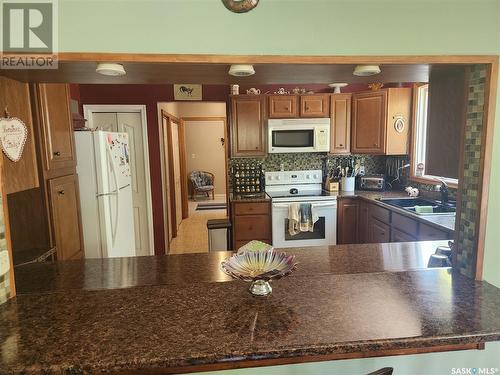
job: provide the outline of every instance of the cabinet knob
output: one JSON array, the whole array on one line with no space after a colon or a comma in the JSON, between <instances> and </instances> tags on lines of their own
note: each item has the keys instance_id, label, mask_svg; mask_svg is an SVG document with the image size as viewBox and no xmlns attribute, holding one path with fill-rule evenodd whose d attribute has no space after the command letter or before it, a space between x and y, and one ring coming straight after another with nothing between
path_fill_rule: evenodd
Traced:
<instances>
[{"instance_id":1,"label":"cabinet knob","mask_svg":"<svg viewBox=\"0 0 500 375\"><path fill-rule=\"evenodd\" d=\"M58 190L58 194L62 196L65 195L65 191L64 190L60 190L59 192Z\"/></svg>"},{"instance_id":2,"label":"cabinet knob","mask_svg":"<svg viewBox=\"0 0 500 375\"><path fill-rule=\"evenodd\" d=\"M54 156L60 156L61 155L60 151L56 151L52 154L54 154Z\"/></svg>"},{"instance_id":3,"label":"cabinet knob","mask_svg":"<svg viewBox=\"0 0 500 375\"><path fill-rule=\"evenodd\" d=\"M339 144L339 147L343 147L343 144Z\"/></svg>"},{"instance_id":4,"label":"cabinet knob","mask_svg":"<svg viewBox=\"0 0 500 375\"><path fill-rule=\"evenodd\" d=\"M284 107L284 109L288 111L289 109L289 107Z\"/></svg>"},{"instance_id":5,"label":"cabinet knob","mask_svg":"<svg viewBox=\"0 0 500 375\"><path fill-rule=\"evenodd\" d=\"M374 143L373 145L374 147L378 147L378 143Z\"/></svg>"},{"instance_id":6,"label":"cabinet knob","mask_svg":"<svg viewBox=\"0 0 500 375\"><path fill-rule=\"evenodd\" d=\"M310 110L310 107L307 107L305 108L307 112L308 111Z\"/></svg>"}]
</instances>

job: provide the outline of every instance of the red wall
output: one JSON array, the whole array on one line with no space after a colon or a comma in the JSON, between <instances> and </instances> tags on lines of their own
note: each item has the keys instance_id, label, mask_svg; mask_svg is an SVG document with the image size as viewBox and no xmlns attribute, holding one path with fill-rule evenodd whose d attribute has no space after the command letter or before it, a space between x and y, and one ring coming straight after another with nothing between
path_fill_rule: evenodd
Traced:
<instances>
[{"instance_id":1,"label":"red wall","mask_svg":"<svg viewBox=\"0 0 500 375\"><path fill-rule=\"evenodd\" d=\"M118 84L114 85L106 84L82 84L80 85L70 85L71 98L80 102L80 107L85 104L139 104L146 105L147 113L147 122L149 146L149 154L153 211L153 219L155 254L164 254L164 227L160 151L158 123L157 103L174 101L173 84ZM302 87L315 92L333 92L326 84L307 84L297 85L293 84L283 85L277 84L275 85L260 85L254 86L260 89L262 94L271 93L283 86L289 92L295 87ZM230 88L226 85L203 85L203 101L228 101ZM368 90L367 85L353 84L343 88L341 92L354 92ZM240 85L240 94L244 94L251 85ZM395 84L389 84L385 86L394 88Z\"/></svg>"},{"instance_id":2,"label":"red wall","mask_svg":"<svg viewBox=\"0 0 500 375\"><path fill-rule=\"evenodd\" d=\"M112 85L83 84L79 85L70 85L71 98L80 101L80 107L85 104L137 104L146 105L147 115L147 128L149 144L149 155L153 212L153 223L155 254L165 254L164 243L165 243L161 171L157 103L173 101L173 85L145 85L141 84L125 85ZM204 85L202 94L205 101L226 101L229 88L221 85Z\"/></svg>"}]
</instances>

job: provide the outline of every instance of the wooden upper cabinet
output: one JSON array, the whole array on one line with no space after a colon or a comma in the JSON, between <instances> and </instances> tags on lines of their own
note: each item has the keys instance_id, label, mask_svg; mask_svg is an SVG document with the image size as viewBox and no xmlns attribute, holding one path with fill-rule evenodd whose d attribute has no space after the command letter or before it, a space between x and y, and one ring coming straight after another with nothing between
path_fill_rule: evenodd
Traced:
<instances>
[{"instance_id":1,"label":"wooden upper cabinet","mask_svg":"<svg viewBox=\"0 0 500 375\"><path fill-rule=\"evenodd\" d=\"M268 118L293 118L298 117L298 110L297 106L298 100L298 96L294 95L269 95L268 98Z\"/></svg>"},{"instance_id":2,"label":"wooden upper cabinet","mask_svg":"<svg viewBox=\"0 0 500 375\"><path fill-rule=\"evenodd\" d=\"M345 154L350 153L351 133L351 104L352 94L334 94L331 96L330 111L331 124L330 141L330 153L335 154Z\"/></svg>"},{"instance_id":3,"label":"wooden upper cabinet","mask_svg":"<svg viewBox=\"0 0 500 375\"><path fill-rule=\"evenodd\" d=\"M353 119L352 140L353 138L352 149L352 153L370 153L383 154L385 149L385 133L386 113L387 93L384 89L379 91L359 93L354 94L353 101Z\"/></svg>"},{"instance_id":4,"label":"wooden upper cabinet","mask_svg":"<svg viewBox=\"0 0 500 375\"><path fill-rule=\"evenodd\" d=\"M300 97L300 117L309 117L313 118L318 117L326 117L324 118L330 117L330 106L329 95L304 95Z\"/></svg>"},{"instance_id":5,"label":"wooden upper cabinet","mask_svg":"<svg viewBox=\"0 0 500 375\"><path fill-rule=\"evenodd\" d=\"M262 97L258 96L239 96L232 98L231 130L232 142L232 156L266 156L266 137L264 119L264 105Z\"/></svg>"},{"instance_id":6,"label":"wooden upper cabinet","mask_svg":"<svg viewBox=\"0 0 500 375\"><path fill-rule=\"evenodd\" d=\"M62 260L75 259L80 258L83 254L83 244L81 227L78 182L77 175L71 175L52 179L48 181L50 206L52 218L52 230L57 253L57 259Z\"/></svg>"},{"instance_id":7,"label":"wooden upper cabinet","mask_svg":"<svg viewBox=\"0 0 500 375\"><path fill-rule=\"evenodd\" d=\"M33 129L33 123L31 110L29 88L28 84L3 77L0 77L0 104L1 116L4 116L3 110L7 108L10 116L18 118L23 121L27 128L27 137L23 153L19 161L14 162L7 158L4 153L0 152L3 159L3 184L6 194L10 194L35 188L39 186L36 151Z\"/></svg>"},{"instance_id":8,"label":"wooden upper cabinet","mask_svg":"<svg viewBox=\"0 0 500 375\"><path fill-rule=\"evenodd\" d=\"M352 139L351 151L354 153L370 153L375 154L398 155L408 154L409 148L409 141L408 137L410 125L411 105L412 97L411 88L390 88L376 91L357 93L353 94L353 106Z\"/></svg>"},{"instance_id":9,"label":"wooden upper cabinet","mask_svg":"<svg viewBox=\"0 0 500 375\"><path fill-rule=\"evenodd\" d=\"M69 105L70 101L69 96L69 87L65 84L37 84L35 88L38 120L41 132L42 153L44 157L44 161L43 166L46 171L51 171L62 168L72 167L76 167L76 159L74 147L74 138L71 114Z\"/></svg>"}]
</instances>

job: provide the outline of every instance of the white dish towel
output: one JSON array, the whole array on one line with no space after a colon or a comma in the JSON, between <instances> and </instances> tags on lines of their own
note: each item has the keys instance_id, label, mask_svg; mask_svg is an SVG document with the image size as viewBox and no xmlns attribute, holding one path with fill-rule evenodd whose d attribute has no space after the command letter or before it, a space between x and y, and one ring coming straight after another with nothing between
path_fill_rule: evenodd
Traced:
<instances>
[{"instance_id":1,"label":"white dish towel","mask_svg":"<svg viewBox=\"0 0 500 375\"><path fill-rule=\"evenodd\" d=\"M312 204L304 203L306 204L293 203L289 205L288 217L289 221L288 230L290 235L293 236L301 232L314 232L314 224L318 221L319 217L316 211L316 207Z\"/></svg>"}]
</instances>

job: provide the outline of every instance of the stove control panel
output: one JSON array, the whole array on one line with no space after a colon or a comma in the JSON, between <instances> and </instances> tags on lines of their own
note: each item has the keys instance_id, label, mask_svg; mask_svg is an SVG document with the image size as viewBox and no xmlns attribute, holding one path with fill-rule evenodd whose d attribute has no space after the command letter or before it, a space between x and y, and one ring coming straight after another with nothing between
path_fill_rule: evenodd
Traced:
<instances>
[{"instance_id":1,"label":"stove control panel","mask_svg":"<svg viewBox=\"0 0 500 375\"><path fill-rule=\"evenodd\" d=\"M281 185L304 184L322 184L322 170L304 170L302 171L287 171L265 172L265 185Z\"/></svg>"}]
</instances>

